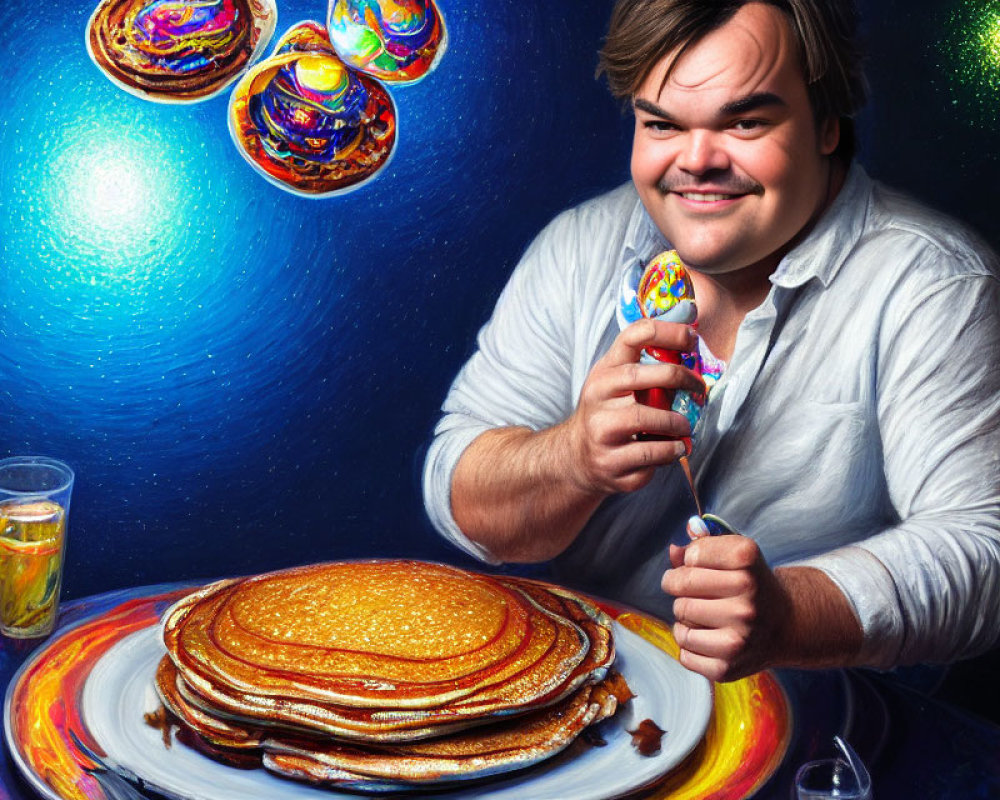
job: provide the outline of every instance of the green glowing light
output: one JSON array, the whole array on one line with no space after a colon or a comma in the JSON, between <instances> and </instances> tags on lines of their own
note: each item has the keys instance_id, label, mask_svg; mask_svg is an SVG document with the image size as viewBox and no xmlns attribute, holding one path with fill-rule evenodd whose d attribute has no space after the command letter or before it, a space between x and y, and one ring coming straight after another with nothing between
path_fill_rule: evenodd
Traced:
<instances>
[{"instance_id":1,"label":"green glowing light","mask_svg":"<svg viewBox=\"0 0 1000 800\"><path fill-rule=\"evenodd\" d=\"M994 72L1000 65L1000 14L995 14L985 21L983 27L979 33L979 46L982 52L984 66Z\"/></svg>"},{"instance_id":2,"label":"green glowing light","mask_svg":"<svg viewBox=\"0 0 1000 800\"><path fill-rule=\"evenodd\" d=\"M963 0L952 9L946 34L940 45L946 60L944 67L951 75L955 104L974 122L991 123L1000 118L1000 0Z\"/></svg>"}]
</instances>

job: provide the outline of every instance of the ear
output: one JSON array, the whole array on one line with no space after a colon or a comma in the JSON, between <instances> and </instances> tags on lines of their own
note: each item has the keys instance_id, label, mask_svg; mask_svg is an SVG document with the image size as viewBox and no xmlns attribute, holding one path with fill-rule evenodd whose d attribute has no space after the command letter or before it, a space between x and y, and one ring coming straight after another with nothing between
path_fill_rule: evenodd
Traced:
<instances>
[{"instance_id":1,"label":"ear","mask_svg":"<svg viewBox=\"0 0 1000 800\"><path fill-rule=\"evenodd\" d=\"M840 119L834 116L830 116L820 124L818 132L818 142L821 155L827 156L832 154L836 149L839 144L840 138Z\"/></svg>"}]
</instances>

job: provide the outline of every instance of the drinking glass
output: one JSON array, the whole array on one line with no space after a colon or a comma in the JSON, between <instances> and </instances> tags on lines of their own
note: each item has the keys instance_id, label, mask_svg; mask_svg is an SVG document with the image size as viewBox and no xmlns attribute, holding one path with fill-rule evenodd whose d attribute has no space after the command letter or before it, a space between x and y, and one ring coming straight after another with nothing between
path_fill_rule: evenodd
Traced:
<instances>
[{"instance_id":1,"label":"drinking glass","mask_svg":"<svg viewBox=\"0 0 1000 800\"><path fill-rule=\"evenodd\" d=\"M0 460L0 633L13 638L29 638L47 636L53 629L57 615L69 507L74 478L73 471L63 462L41 456L22 456Z\"/></svg>"},{"instance_id":2,"label":"drinking glass","mask_svg":"<svg viewBox=\"0 0 1000 800\"><path fill-rule=\"evenodd\" d=\"M839 737L835 737L834 742L843 755L840 757L807 762L796 772L793 799L802 800L871 800L872 796L870 776L863 763L848 743Z\"/></svg>"}]
</instances>

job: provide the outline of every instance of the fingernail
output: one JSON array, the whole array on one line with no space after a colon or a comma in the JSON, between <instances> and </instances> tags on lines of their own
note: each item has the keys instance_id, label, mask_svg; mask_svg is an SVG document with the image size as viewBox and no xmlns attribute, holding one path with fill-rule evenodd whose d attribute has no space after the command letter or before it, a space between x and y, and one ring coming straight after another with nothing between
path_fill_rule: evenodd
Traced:
<instances>
[{"instance_id":1,"label":"fingernail","mask_svg":"<svg viewBox=\"0 0 1000 800\"><path fill-rule=\"evenodd\" d=\"M698 516L693 516L688 519L687 525L689 534L692 540L707 537L711 535L710 530L702 518Z\"/></svg>"},{"instance_id":2,"label":"fingernail","mask_svg":"<svg viewBox=\"0 0 1000 800\"><path fill-rule=\"evenodd\" d=\"M694 328L689 328L689 347L692 352L697 351L698 345L699 336L697 332Z\"/></svg>"}]
</instances>

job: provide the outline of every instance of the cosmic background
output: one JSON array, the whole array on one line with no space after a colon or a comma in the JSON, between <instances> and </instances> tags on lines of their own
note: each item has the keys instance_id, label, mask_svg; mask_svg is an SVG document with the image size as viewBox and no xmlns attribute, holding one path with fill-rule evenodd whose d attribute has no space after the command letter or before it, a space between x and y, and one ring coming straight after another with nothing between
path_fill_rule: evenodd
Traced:
<instances>
[{"instance_id":1,"label":"cosmic background","mask_svg":"<svg viewBox=\"0 0 1000 800\"><path fill-rule=\"evenodd\" d=\"M611 6L609 0L442 0L450 46L438 69L417 85L394 88L401 133L394 158L378 178L351 194L323 200L296 197L265 182L238 156L226 128L226 94L201 104L168 106L144 102L116 88L90 63L83 31L96 2L8 0L0 6L0 66L5 111L0 119L0 455L44 454L67 460L76 470L63 598L128 586L245 573L328 559L394 555L472 563L437 538L423 513L419 480L423 454L441 402L517 259L533 235L560 209L626 180L631 122L592 74ZM862 161L873 175L965 220L999 248L1000 0L861 0L873 97L859 122ZM277 36L297 21L326 18L323 0L278 0Z\"/></svg>"}]
</instances>

